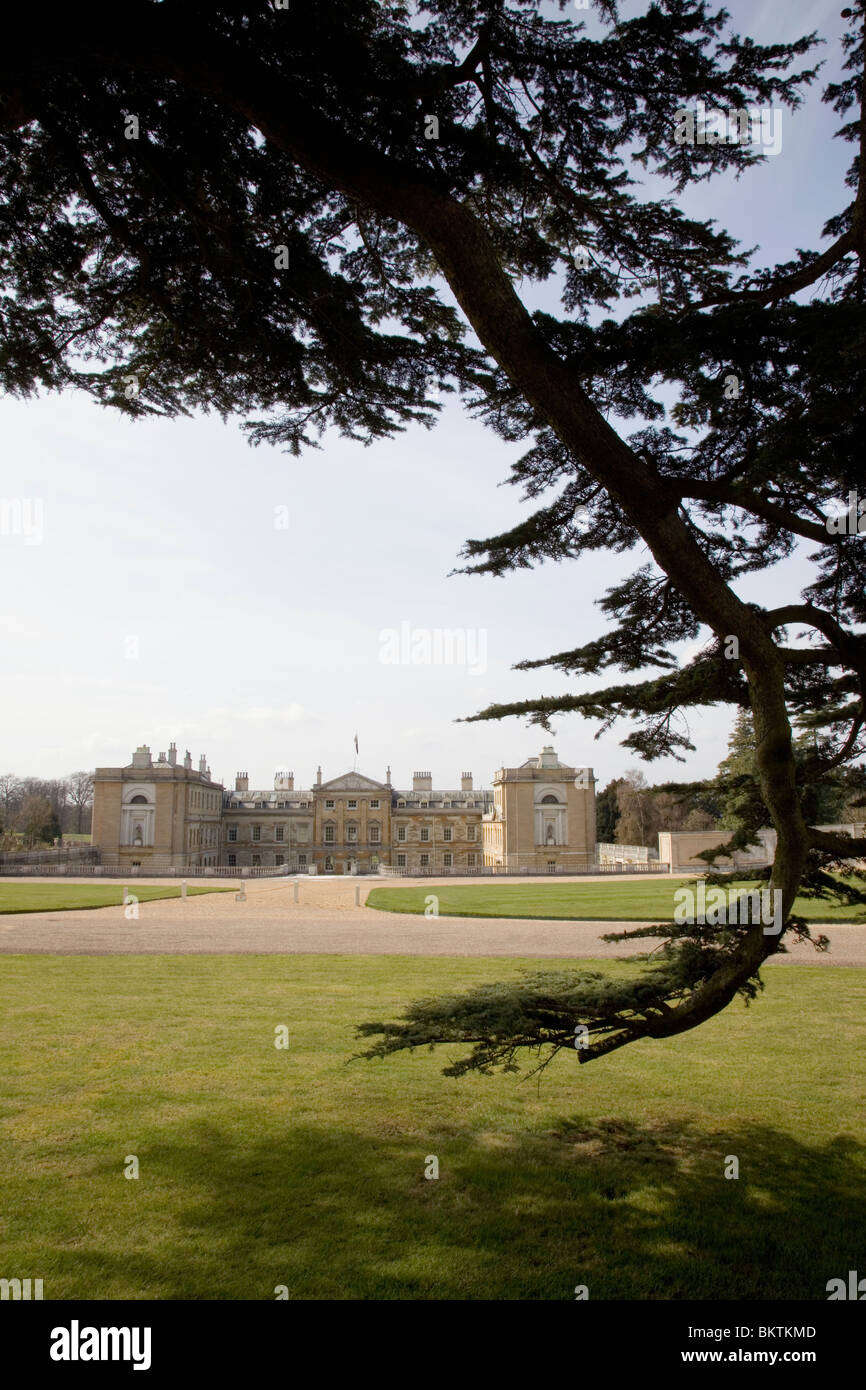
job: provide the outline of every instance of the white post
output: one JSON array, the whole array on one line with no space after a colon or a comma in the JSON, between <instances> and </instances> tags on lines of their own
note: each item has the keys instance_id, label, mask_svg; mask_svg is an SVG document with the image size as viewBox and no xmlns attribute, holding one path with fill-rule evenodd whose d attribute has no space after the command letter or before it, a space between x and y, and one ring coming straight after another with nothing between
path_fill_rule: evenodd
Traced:
<instances>
[{"instance_id":1,"label":"white post","mask_svg":"<svg viewBox=\"0 0 866 1390\"><path fill-rule=\"evenodd\" d=\"M296 879L293 886L294 890L293 899L296 904L299 900L299 885Z\"/></svg>"},{"instance_id":2,"label":"white post","mask_svg":"<svg viewBox=\"0 0 866 1390\"><path fill-rule=\"evenodd\" d=\"M360 886L356 884L355 889L355 905L360 907Z\"/></svg>"},{"instance_id":3,"label":"white post","mask_svg":"<svg viewBox=\"0 0 866 1390\"><path fill-rule=\"evenodd\" d=\"M185 900L187 897L187 884L186 880L181 880L181 898Z\"/></svg>"}]
</instances>

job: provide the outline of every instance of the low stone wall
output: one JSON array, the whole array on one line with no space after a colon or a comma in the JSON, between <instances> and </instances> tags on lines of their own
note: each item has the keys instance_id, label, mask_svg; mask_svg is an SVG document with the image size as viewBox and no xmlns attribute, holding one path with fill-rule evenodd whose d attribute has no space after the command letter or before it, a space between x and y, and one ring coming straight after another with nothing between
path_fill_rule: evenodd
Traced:
<instances>
[{"instance_id":1,"label":"low stone wall","mask_svg":"<svg viewBox=\"0 0 866 1390\"><path fill-rule=\"evenodd\" d=\"M659 832L659 855L670 867L670 872L707 870L709 866L699 856L702 851L713 849L725 843L733 832L725 830L701 831ZM759 843L745 851L739 851L732 856L723 856L715 861L715 867L722 868L762 869L772 864L775 853L776 832L772 830L761 830Z\"/></svg>"}]
</instances>

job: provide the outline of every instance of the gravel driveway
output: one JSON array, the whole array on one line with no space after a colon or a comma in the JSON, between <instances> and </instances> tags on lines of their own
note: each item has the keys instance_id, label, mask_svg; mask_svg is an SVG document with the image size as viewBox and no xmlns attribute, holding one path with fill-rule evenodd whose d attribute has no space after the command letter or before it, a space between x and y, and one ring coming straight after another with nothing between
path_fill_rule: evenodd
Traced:
<instances>
[{"instance_id":1,"label":"gravel driveway","mask_svg":"<svg viewBox=\"0 0 866 1390\"><path fill-rule=\"evenodd\" d=\"M381 912L363 907L368 891L381 883L376 879L304 878L297 880L298 902L294 903L295 879L265 879L246 882L245 901L237 902L234 891L139 904L137 920L127 920L122 907L0 915L0 953L85 954L372 954L476 956L587 957L605 958L635 954L650 948L652 942L605 943L600 936L618 929L617 923L485 918L434 918ZM772 964L794 964L866 966L866 925L834 925L823 929L832 942L829 953L818 953L810 945L793 945ZM437 880L402 880L401 885L436 887ZM190 879L188 883L212 886L212 881ZM141 884L166 881L141 878ZM356 887L361 905L354 904Z\"/></svg>"}]
</instances>

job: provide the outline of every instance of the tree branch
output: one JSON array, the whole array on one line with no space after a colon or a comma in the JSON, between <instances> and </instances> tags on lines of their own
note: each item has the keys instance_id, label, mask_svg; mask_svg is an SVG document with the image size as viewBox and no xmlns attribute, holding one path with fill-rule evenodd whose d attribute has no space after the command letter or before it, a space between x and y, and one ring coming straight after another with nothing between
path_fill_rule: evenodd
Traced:
<instances>
[{"instance_id":1,"label":"tree branch","mask_svg":"<svg viewBox=\"0 0 866 1390\"><path fill-rule=\"evenodd\" d=\"M767 500L745 488L716 482L703 482L687 479L680 484L674 481L670 484L680 497L728 504L740 508L805 538L814 540L823 545L828 545L843 539L828 532L824 526L806 520L790 509Z\"/></svg>"}]
</instances>

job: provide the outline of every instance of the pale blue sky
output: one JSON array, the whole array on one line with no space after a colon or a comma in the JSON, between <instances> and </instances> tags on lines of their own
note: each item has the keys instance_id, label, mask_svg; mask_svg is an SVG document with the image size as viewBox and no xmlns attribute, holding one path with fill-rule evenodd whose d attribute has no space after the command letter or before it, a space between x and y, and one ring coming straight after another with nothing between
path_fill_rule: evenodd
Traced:
<instances>
[{"instance_id":1,"label":"pale blue sky","mask_svg":"<svg viewBox=\"0 0 866 1390\"><path fill-rule=\"evenodd\" d=\"M604 555L498 579L447 576L466 537L496 534L525 513L516 489L498 486L522 449L506 445L449 404L433 432L413 428L394 441L364 448L333 435L299 461L266 446L250 450L237 422L222 425L215 417L134 424L79 397L66 395L24 401L0 400L3 459L0 497L43 499L43 543L27 545L22 535L0 535L5 673L0 700L0 770L50 776L93 765L125 763L138 742L207 753L213 773L227 781L246 768L254 785L269 785L277 767L292 769L298 785L309 785L320 762L326 779L353 765L355 730L360 740L359 769L379 779L390 762L395 784L406 784L414 769L431 769L437 786L454 786L464 768L487 785L496 766L522 762L548 739L519 719L470 726L453 722L489 703L593 686L552 673L511 671L514 662L575 646L603 630L593 600L645 557ZM686 212L718 218L768 263L815 244L823 220L840 209L851 146L830 138L837 118L818 99L827 79L838 71L841 0L735 0L729 6L737 28L761 41L782 41L814 28L833 41L820 53L828 65L797 116L784 115L783 151L740 180L700 186L682 199ZM486 643L486 668L381 663L381 632L410 626L482 632ZM619 744L627 725L594 741L597 726L572 716L556 719L553 742L564 761L592 765L603 783L636 763ZM731 716L718 709L692 725L699 747L685 768L669 760L644 767L650 779L711 774L724 751ZM783 570L745 591L769 603L786 591ZM274 527L275 508L287 507L285 530Z\"/></svg>"}]
</instances>

